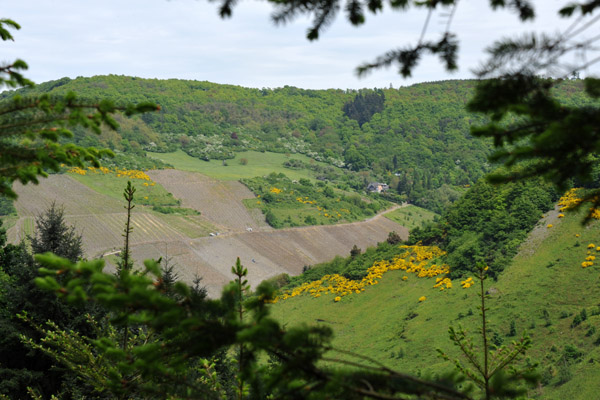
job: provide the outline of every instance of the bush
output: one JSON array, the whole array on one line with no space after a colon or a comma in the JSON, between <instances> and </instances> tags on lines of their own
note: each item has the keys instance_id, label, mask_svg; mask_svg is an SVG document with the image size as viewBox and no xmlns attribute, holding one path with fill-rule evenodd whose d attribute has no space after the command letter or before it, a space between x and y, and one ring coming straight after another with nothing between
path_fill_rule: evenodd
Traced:
<instances>
[{"instance_id":1,"label":"bush","mask_svg":"<svg viewBox=\"0 0 600 400\"><path fill-rule=\"evenodd\" d=\"M200 215L202 214L198 211L193 209L188 208L172 207L156 205L152 207L152 210L163 214L170 214L191 215Z\"/></svg>"},{"instance_id":2,"label":"bush","mask_svg":"<svg viewBox=\"0 0 600 400\"><path fill-rule=\"evenodd\" d=\"M0 216L15 215L16 215L16 210L13 204L13 200L2 196L0 196Z\"/></svg>"},{"instance_id":3,"label":"bush","mask_svg":"<svg viewBox=\"0 0 600 400\"><path fill-rule=\"evenodd\" d=\"M317 221L315 217L310 215L305 217L304 222L308 225L316 225L317 223Z\"/></svg>"},{"instance_id":4,"label":"bush","mask_svg":"<svg viewBox=\"0 0 600 400\"><path fill-rule=\"evenodd\" d=\"M265 216L266 220L267 223L274 228L281 228L282 224L280 220L270 211L268 211Z\"/></svg>"},{"instance_id":5,"label":"bush","mask_svg":"<svg viewBox=\"0 0 600 400\"><path fill-rule=\"evenodd\" d=\"M389 231L388 237L386 240L388 244L393 245L399 244L402 243L402 240L398 233L394 231L390 232Z\"/></svg>"},{"instance_id":6,"label":"bush","mask_svg":"<svg viewBox=\"0 0 600 400\"><path fill-rule=\"evenodd\" d=\"M568 344L564 347L563 354L562 358L567 362L576 362L580 361L584 354L583 352L574 346Z\"/></svg>"},{"instance_id":7,"label":"bush","mask_svg":"<svg viewBox=\"0 0 600 400\"><path fill-rule=\"evenodd\" d=\"M571 380L573 376L568 364L566 361L563 361L559 364L558 369L558 384L563 384Z\"/></svg>"},{"instance_id":8,"label":"bush","mask_svg":"<svg viewBox=\"0 0 600 400\"><path fill-rule=\"evenodd\" d=\"M587 337L593 336L595 334L596 330L597 329L593 326L591 326L588 330L585 335Z\"/></svg>"},{"instance_id":9,"label":"bush","mask_svg":"<svg viewBox=\"0 0 600 400\"><path fill-rule=\"evenodd\" d=\"M510 327L509 332L507 336L512 337L516 336L516 324L514 320L513 319L510 323Z\"/></svg>"}]
</instances>

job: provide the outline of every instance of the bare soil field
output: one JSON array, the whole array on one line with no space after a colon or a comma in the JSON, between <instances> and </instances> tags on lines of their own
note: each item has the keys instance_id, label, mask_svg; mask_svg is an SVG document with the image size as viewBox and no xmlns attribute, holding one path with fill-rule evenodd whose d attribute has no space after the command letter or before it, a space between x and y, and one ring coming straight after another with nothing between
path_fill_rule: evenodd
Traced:
<instances>
[{"instance_id":1,"label":"bare soil field","mask_svg":"<svg viewBox=\"0 0 600 400\"><path fill-rule=\"evenodd\" d=\"M259 210L249 210L242 204L242 200L256 197L245 185L235 181L219 181L197 173L170 169L168 170L158 170L149 172L149 176L182 201L182 207L191 208L201 212L202 216L212 223L222 232L239 231L248 228L256 229L268 227L262 215Z\"/></svg>"},{"instance_id":2,"label":"bare soil field","mask_svg":"<svg viewBox=\"0 0 600 400\"><path fill-rule=\"evenodd\" d=\"M51 175L46 179L41 179L39 185L25 185L15 182L13 188L19 197L18 201L14 203L20 217L29 216L36 216L44 212L54 201L58 205L64 207L66 215L83 215L113 213L123 212L123 204L107 196L98 193L84 185L79 183L64 173L59 175Z\"/></svg>"},{"instance_id":3,"label":"bare soil field","mask_svg":"<svg viewBox=\"0 0 600 400\"><path fill-rule=\"evenodd\" d=\"M169 257L175 265L179 278L190 283L196 275L202 277L210 296L215 297L219 295L223 286L232 279L231 268L238 256L249 272L249 283L254 287L263 280L282 273L294 275L301 273L303 266L327 261L338 255L347 256L354 245L364 249L386 239L390 231L395 230L405 239L408 235L407 229L380 214L366 221L337 225L304 227L275 230L267 226L264 220L253 217L242 204L242 199L254 197L252 193L240 183L215 181L196 173L168 170L151 172L152 178L182 200L182 206L198 209L203 216L166 216L147 211L142 207L134 209L132 220L133 232L131 236L132 254L138 263L150 258ZM16 203L20 219L8 232L12 242L20 241L31 229L33 217L44 211L54 201L65 209L65 220L83 234L85 254L90 258L113 254L121 248L123 243L122 235L126 216L122 202L95 192L66 175L53 175L36 186L14 185L19 197ZM223 233L213 237L207 235L213 227Z\"/></svg>"}]
</instances>

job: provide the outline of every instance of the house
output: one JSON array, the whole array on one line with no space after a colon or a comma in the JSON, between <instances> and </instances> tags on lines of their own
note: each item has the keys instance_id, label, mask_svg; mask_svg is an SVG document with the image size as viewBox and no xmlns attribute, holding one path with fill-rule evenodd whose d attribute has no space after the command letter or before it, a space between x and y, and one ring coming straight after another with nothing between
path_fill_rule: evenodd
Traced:
<instances>
[{"instance_id":1,"label":"house","mask_svg":"<svg viewBox=\"0 0 600 400\"><path fill-rule=\"evenodd\" d=\"M372 192L381 193L389 189L389 185L382 183L377 182L373 182L368 184L367 191Z\"/></svg>"}]
</instances>

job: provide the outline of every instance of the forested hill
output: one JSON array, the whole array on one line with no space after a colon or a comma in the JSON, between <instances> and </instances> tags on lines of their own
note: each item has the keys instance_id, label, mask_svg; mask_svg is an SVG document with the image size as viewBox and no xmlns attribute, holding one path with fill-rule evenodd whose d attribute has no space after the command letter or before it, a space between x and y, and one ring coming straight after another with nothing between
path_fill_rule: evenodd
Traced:
<instances>
[{"instance_id":1,"label":"forested hill","mask_svg":"<svg viewBox=\"0 0 600 400\"><path fill-rule=\"evenodd\" d=\"M472 124L482 122L481 117L467 113L464 106L472 93L475 81L449 81L420 84L398 89L328 90L305 90L289 86L273 89L256 89L198 81L146 79L112 75L73 79L66 78L37 85L34 91L60 95L73 90L82 98L99 99L109 98L118 103L155 102L161 106L160 112L145 114L130 120L120 118L121 128L118 133L108 132L100 136L81 133L76 140L83 145L103 146L128 153L142 155L144 151L168 152L181 148L190 155L204 159L224 159L233 157L234 152L250 149L290 153L303 153L315 159L361 173L364 182L382 179L404 199L437 211L460 194L459 188L473 183L490 169L485 160L492 144L472 137L469 132ZM570 99L579 102L579 82L566 82L563 89ZM11 96L13 92L3 92L0 96L4 98Z\"/></svg>"}]
</instances>

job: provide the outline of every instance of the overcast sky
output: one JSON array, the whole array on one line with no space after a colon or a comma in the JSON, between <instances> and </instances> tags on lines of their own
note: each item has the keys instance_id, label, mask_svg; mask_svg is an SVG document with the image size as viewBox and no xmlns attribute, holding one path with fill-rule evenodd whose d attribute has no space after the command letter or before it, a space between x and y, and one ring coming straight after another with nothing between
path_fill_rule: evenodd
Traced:
<instances>
[{"instance_id":1,"label":"overcast sky","mask_svg":"<svg viewBox=\"0 0 600 400\"><path fill-rule=\"evenodd\" d=\"M305 17L284 26L275 27L270 19L271 7L264 2L245 0L234 9L233 17L226 20L219 19L216 4L201 0L109 0L95 1L73 0L20 0L4 2L1 18L11 18L23 27L14 33L15 42L3 42L2 63L21 58L31 67L25 75L37 83L60 78L112 74L164 79L169 78L202 80L259 88L289 85L317 89L331 88L396 87L424 81L471 78L471 69L484 59L483 49L495 40L516 32L538 30L555 31L568 23L555 17L556 11L567 0L539 0L538 19L533 23L521 24L515 15L506 10L490 11L489 0L461 0L451 28L460 35L461 47L458 72L451 74L444 72L436 58L425 58L410 80L401 79L394 67L377 71L364 78L357 78L354 72L356 66L394 48L416 43L425 20L425 12L415 11L406 13L387 11L376 16L368 15L366 24L358 28L350 26L341 12L335 23L314 43L304 38L309 22ZM443 30L445 19L438 13L432 17L427 38L436 39Z\"/></svg>"}]
</instances>

